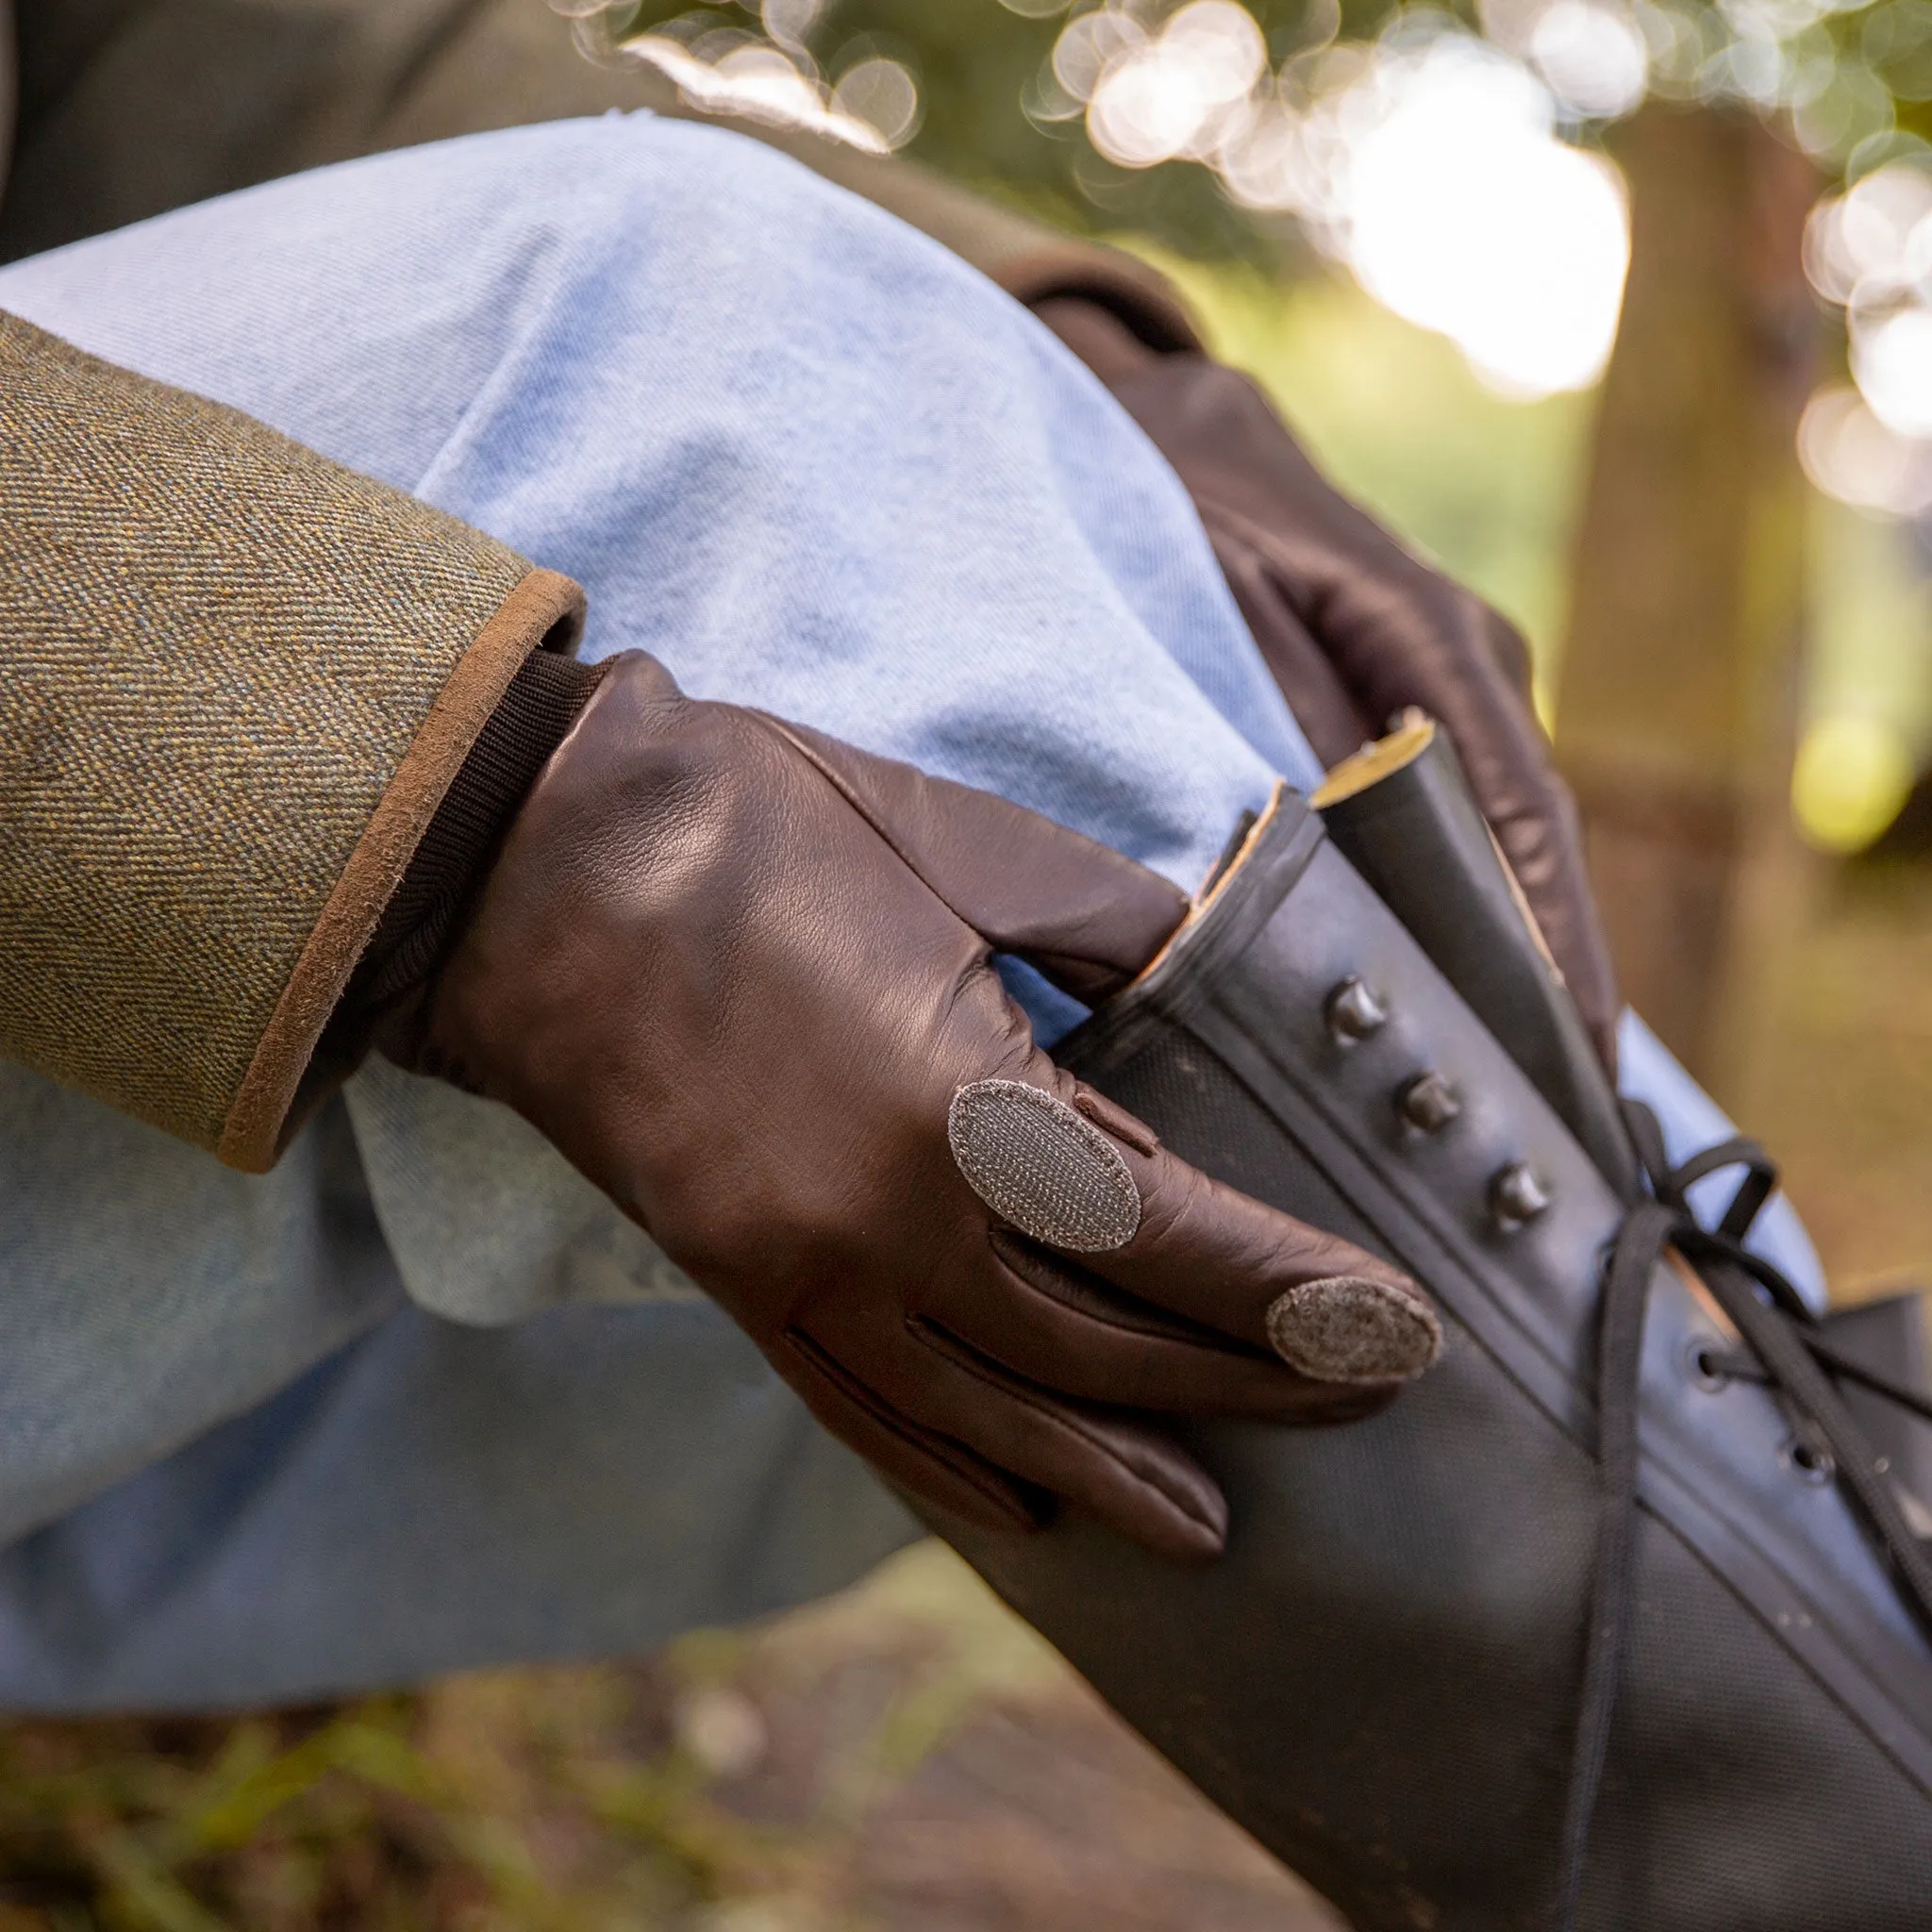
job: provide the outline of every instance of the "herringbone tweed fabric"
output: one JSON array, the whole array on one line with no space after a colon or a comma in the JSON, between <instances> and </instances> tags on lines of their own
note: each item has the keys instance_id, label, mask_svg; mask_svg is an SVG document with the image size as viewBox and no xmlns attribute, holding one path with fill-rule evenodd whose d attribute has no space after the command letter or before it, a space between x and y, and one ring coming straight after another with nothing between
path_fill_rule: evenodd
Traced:
<instances>
[{"instance_id":1,"label":"herringbone tweed fabric","mask_svg":"<svg viewBox=\"0 0 1932 1932\"><path fill-rule=\"evenodd\" d=\"M115 369L22 322L0 313L0 1053L250 1168L269 1163L312 1042L440 796L527 649L572 627L576 590L453 518L331 463L237 412Z\"/></svg>"}]
</instances>

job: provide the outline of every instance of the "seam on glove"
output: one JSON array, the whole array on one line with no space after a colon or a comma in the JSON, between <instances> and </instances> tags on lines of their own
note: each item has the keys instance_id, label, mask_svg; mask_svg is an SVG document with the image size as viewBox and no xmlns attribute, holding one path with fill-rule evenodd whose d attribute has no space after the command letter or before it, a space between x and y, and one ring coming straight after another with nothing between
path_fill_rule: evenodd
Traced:
<instances>
[{"instance_id":1,"label":"seam on glove","mask_svg":"<svg viewBox=\"0 0 1932 1932\"><path fill-rule=\"evenodd\" d=\"M795 1355L847 1401L885 1430L972 1489L1016 1526L1030 1531L1041 1527L1041 1517L1025 1505L1013 1479L1003 1478L993 1466L953 1439L916 1424L847 1370L804 1331L791 1327L784 1331L784 1339Z\"/></svg>"},{"instance_id":2,"label":"seam on glove","mask_svg":"<svg viewBox=\"0 0 1932 1932\"><path fill-rule=\"evenodd\" d=\"M1141 1486L1153 1491L1186 1519L1220 1535L1224 1526L1201 1512L1187 1496L1178 1494L1159 1478L1158 1472L1137 1466L1076 1407L1048 1398L1038 1386L998 1364L928 1316L908 1317L907 1329L941 1358L992 1389L1024 1405L1042 1420L1101 1455Z\"/></svg>"}]
</instances>

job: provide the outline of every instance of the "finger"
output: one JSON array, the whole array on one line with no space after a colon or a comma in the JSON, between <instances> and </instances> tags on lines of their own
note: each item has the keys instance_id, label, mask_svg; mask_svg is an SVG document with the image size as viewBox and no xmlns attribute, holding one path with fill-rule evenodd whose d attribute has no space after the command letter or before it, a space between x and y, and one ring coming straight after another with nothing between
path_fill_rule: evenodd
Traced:
<instances>
[{"instance_id":1,"label":"finger","mask_svg":"<svg viewBox=\"0 0 1932 1932\"><path fill-rule=\"evenodd\" d=\"M1219 1553L1225 1537L1226 1508L1217 1486L1179 1447L1127 1418L1067 1404L987 1359L935 1323L922 1322L883 1331L869 1323L846 1351L865 1363L864 1375L852 1372L832 1346L797 1328L785 1331L780 1367L824 1424L906 1490L970 1521L995 1529L1039 1528L1049 1517L1051 1497L1062 1498L1163 1557L1195 1562ZM877 1394L874 1382L893 1388L897 1402Z\"/></svg>"},{"instance_id":2,"label":"finger","mask_svg":"<svg viewBox=\"0 0 1932 1932\"><path fill-rule=\"evenodd\" d=\"M860 750L801 725L767 718L764 722L815 766L953 911L997 950L1024 957L1055 984L1091 1004L1124 986L1150 961L1187 915L1187 896L1159 874L1069 828L1000 797Z\"/></svg>"},{"instance_id":3,"label":"finger","mask_svg":"<svg viewBox=\"0 0 1932 1932\"><path fill-rule=\"evenodd\" d=\"M1479 808L1492 828L1606 1065L1615 1070L1615 1024L1621 1009L1608 948L1585 866L1581 833L1570 791L1554 768L1549 744L1528 695L1525 646L1514 629L1479 599L1430 573L1411 573L1400 580L1407 587L1358 625L1355 655L1358 676L1385 715L1414 703L1439 718L1455 744Z\"/></svg>"},{"instance_id":4,"label":"finger","mask_svg":"<svg viewBox=\"0 0 1932 1932\"><path fill-rule=\"evenodd\" d=\"M1426 1300L1405 1274L1364 1251L1215 1182L1162 1148L1148 1128L1039 1056L1040 1081L986 1078L958 1089L949 1109L949 1143L964 1179L1003 1222L1049 1247L1076 1255L1092 1273L1141 1299L1257 1350L1272 1350L1303 1374L1322 1381L1366 1385L1408 1379L1430 1365L1440 1349L1441 1329Z\"/></svg>"},{"instance_id":5,"label":"finger","mask_svg":"<svg viewBox=\"0 0 1932 1932\"><path fill-rule=\"evenodd\" d=\"M1440 1323L1424 1295L1402 1272L1341 1238L1323 1232L1214 1180L1158 1146L1151 1154L1123 1150L1141 1193L1141 1218L1134 1238L1116 1251L1090 1257L1094 1271L1122 1288L1255 1345L1268 1346L1291 1366L1313 1379L1354 1385L1407 1381L1432 1366L1442 1345Z\"/></svg>"},{"instance_id":6,"label":"finger","mask_svg":"<svg viewBox=\"0 0 1932 1932\"><path fill-rule=\"evenodd\" d=\"M1008 1473L988 1462L961 1441L918 1424L845 1369L810 1338L796 1330L785 1334L783 1357L774 1364L824 1426L905 1491L978 1526L996 1530L1029 1531L1041 1528L1051 1514L1050 1499L1037 1491L1030 1492Z\"/></svg>"},{"instance_id":7,"label":"finger","mask_svg":"<svg viewBox=\"0 0 1932 1932\"><path fill-rule=\"evenodd\" d=\"M1526 638L1520 629L1493 609L1484 605L1482 608L1484 636L1492 660L1523 704L1534 712L1534 660Z\"/></svg>"},{"instance_id":8,"label":"finger","mask_svg":"<svg viewBox=\"0 0 1932 1932\"><path fill-rule=\"evenodd\" d=\"M1472 788L1517 881L1606 1067L1615 1075L1617 1061L1616 1030L1622 1008L1607 941L1582 858L1582 835L1575 803L1566 785L1553 771L1542 774L1542 783L1534 791L1486 770L1472 774Z\"/></svg>"},{"instance_id":9,"label":"finger","mask_svg":"<svg viewBox=\"0 0 1932 1932\"><path fill-rule=\"evenodd\" d=\"M936 1323L920 1321L908 1333L944 1372L928 1380L919 1395L920 1422L930 1430L958 1440L1022 1482L1039 1486L1166 1559L1199 1562L1221 1553L1227 1530L1226 1502L1210 1475L1172 1440L1130 1417L1061 1399L991 1360Z\"/></svg>"},{"instance_id":10,"label":"finger","mask_svg":"<svg viewBox=\"0 0 1932 1932\"><path fill-rule=\"evenodd\" d=\"M1193 1415L1239 1416L1287 1423L1327 1423L1361 1412L1357 1388L1314 1380L1288 1367L1273 1350L1244 1344L1129 1295L1071 1262L1004 1230L994 1230L983 1268L962 1274L957 1287L929 1291L924 1304L937 1320L985 1357L1059 1395L1138 1409Z\"/></svg>"}]
</instances>

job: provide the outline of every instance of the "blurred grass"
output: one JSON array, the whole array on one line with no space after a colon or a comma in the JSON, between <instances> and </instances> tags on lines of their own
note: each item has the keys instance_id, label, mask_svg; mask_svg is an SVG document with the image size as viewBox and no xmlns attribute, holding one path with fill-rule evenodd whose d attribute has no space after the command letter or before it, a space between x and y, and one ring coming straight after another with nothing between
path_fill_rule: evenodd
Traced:
<instances>
[{"instance_id":1,"label":"blurred grass","mask_svg":"<svg viewBox=\"0 0 1932 1932\"><path fill-rule=\"evenodd\" d=\"M226 1721L16 1723L0 1729L0 1932L584 1932L624 1927L701 1932L951 1932L1102 1924L1132 1932L1327 1932L1335 1921L1110 1718L1037 1637L1012 1618L950 1553L929 1543L903 1554L858 1590L749 1632L694 1634L658 1658L631 1666L492 1672L453 1678L419 1695Z\"/></svg>"}]
</instances>

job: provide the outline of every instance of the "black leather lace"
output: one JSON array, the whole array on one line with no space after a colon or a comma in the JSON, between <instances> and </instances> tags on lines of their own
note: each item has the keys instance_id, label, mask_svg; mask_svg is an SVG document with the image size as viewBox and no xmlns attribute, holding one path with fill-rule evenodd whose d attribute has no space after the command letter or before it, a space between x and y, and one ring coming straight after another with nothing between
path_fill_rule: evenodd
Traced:
<instances>
[{"instance_id":1,"label":"black leather lace","mask_svg":"<svg viewBox=\"0 0 1932 1932\"><path fill-rule=\"evenodd\" d=\"M1835 1378L1852 1381L1932 1422L1932 1400L1850 1361L1827 1341L1804 1298L1779 1271L1742 1245L1776 1185L1776 1169L1756 1142L1738 1137L1671 1167L1655 1116L1641 1104L1625 1103L1626 1118L1653 1193L1627 1214L1609 1256L1601 1294L1597 1345L1597 1410L1600 1510L1581 1701L1561 1839L1557 1932L1573 1932L1580 1908L1591 1824L1604 1773L1629 1621L1639 1507L1641 1374L1645 1314L1655 1268L1672 1247L1691 1262L1739 1335L1741 1346L1711 1360L1712 1373L1764 1384L1775 1391L1793 1423L1795 1456L1836 1475L1890 1568L1900 1595L1932 1634L1932 1556L1909 1527L1887 1469L1844 1405ZM1699 1225L1686 1202L1687 1191L1706 1175L1740 1166L1745 1173L1715 1232Z\"/></svg>"}]
</instances>

